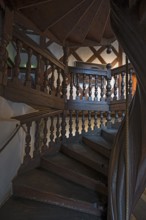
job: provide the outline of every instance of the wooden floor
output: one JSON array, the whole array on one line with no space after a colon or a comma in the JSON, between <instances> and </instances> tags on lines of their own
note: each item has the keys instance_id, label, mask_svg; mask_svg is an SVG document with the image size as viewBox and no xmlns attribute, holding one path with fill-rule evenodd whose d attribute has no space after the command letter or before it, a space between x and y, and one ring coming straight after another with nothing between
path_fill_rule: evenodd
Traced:
<instances>
[{"instance_id":1,"label":"wooden floor","mask_svg":"<svg viewBox=\"0 0 146 220\"><path fill-rule=\"evenodd\" d=\"M13 199L11 198L0 210L0 220L102 220L96 216L91 215L83 213L77 211L59 207L54 205L49 205L38 202L33 201L24 199ZM106 220L104 217L101 219Z\"/></svg>"}]
</instances>

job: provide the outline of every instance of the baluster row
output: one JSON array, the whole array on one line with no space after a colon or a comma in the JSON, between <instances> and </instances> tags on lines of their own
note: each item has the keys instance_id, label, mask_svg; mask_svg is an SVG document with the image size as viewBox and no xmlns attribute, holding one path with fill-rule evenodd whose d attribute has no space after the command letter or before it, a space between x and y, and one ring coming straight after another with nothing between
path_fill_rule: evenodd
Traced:
<instances>
[{"instance_id":1,"label":"baluster row","mask_svg":"<svg viewBox=\"0 0 146 220\"><path fill-rule=\"evenodd\" d=\"M63 73L63 69L62 69L54 64L45 57L41 55L29 47L25 46L26 45L19 40L16 40L16 55L14 61L14 67L12 72L13 74L8 78L11 78L13 83L17 81L27 87L42 91L51 95L53 95L52 94L56 96L61 97L64 95L65 89L65 80L66 80Z\"/></svg>"}]
</instances>

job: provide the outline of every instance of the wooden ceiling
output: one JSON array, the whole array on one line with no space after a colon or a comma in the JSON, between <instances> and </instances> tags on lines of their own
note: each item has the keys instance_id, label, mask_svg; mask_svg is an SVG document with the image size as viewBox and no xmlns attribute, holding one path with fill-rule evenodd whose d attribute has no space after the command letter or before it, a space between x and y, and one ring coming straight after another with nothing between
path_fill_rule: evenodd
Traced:
<instances>
[{"instance_id":1,"label":"wooden ceiling","mask_svg":"<svg viewBox=\"0 0 146 220\"><path fill-rule=\"evenodd\" d=\"M8 6L15 10L15 23L24 27L28 29L32 29L42 35L44 35L62 45L73 46L86 46L103 45L107 45L111 43L115 38L110 25L110 17L109 19L110 9L109 0L20 0L9 0L5 1Z\"/></svg>"}]
</instances>

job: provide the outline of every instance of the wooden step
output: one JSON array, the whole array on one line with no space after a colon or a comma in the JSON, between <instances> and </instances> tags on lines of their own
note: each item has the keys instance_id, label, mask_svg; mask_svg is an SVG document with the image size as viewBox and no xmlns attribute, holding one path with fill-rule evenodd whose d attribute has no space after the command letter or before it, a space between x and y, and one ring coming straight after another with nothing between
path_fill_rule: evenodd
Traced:
<instances>
[{"instance_id":1,"label":"wooden step","mask_svg":"<svg viewBox=\"0 0 146 220\"><path fill-rule=\"evenodd\" d=\"M83 143L84 143L89 147L95 151L108 158L110 157L111 147L112 149L112 144L108 142L102 137L98 135L84 135L82 139Z\"/></svg>"},{"instance_id":2,"label":"wooden step","mask_svg":"<svg viewBox=\"0 0 146 220\"><path fill-rule=\"evenodd\" d=\"M101 209L103 208L100 204L97 193L66 180L50 172L47 172L43 170L33 170L17 177L13 182L13 192L14 196L19 196L17 197L25 198L42 202L68 208L95 215L100 217L101 215Z\"/></svg>"},{"instance_id":3,"label":"wooden step","mask_svg":"<svg viewBox=\"0 0 146 220\"><path fill-rule=\"evenodd\" d=\"M61 207L55 205L51 205L43 203L36 201L20 198L17 198L11 197L0 209L0 219L3 220L100 220L104 219L93 215L84 213L77 211Z\"/></svg>"},{"instance_id":4,"label":"wooden step","mask_svg":"<svg viewBox=\"0 0 146 220\"><path fill-rule=\"evenodd\" d=\"M106 176L108 175L108 159L105 158L94 151L85 145L80 143L73 143L69 144L63 144L61 147L61 151L65 154L84 164L93 169L97 171L103 175Z\"/></svg>"},{"instance_id":5,"label":"wooden step","mask_svg":"<svg viewBox=\"0 0 146 220\"><path fill-rule=\"evenodd\" d=\"M107 186L102 182L104 181L105 183L105 179L104 179L94 170L65 155L61 153L56 153L58 154L43 157L41 160L41 167L56 174L76 183L88 188L96 191L100 193L100 194L107 195Z\"/></svg>"},{"instance_id":6,"label":"wooden step","mask_svg":"<svg viewBox=\"0 0 146 220\"><path fill-rule=\"evenodd\" d=\"M112 144L113 144L114 141L118 130L116 129L107 129L105 128L101 130L101 136L108 142Z\"/></svg>"}]
</instances>

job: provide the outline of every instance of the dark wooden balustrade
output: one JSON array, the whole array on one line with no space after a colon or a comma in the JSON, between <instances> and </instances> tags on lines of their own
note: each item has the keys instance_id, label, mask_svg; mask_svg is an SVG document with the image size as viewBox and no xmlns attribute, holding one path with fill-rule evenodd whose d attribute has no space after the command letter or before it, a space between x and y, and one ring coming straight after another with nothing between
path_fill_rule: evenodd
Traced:
<instances>
[{"instance_id":1,"label":"dark wooden balustrade","mask_svg":"<svg viewBox=\"0 0 146 220\"><path fill-rule=\"evenodd\" d=\"M23 165L22 168L25 168L28 164L34 166L38 165L40 160L41 155L58 151L61 144L65 139L67 137L65 129L65 121L64 112L61 110L53 111L55 110L43 110L45 111L36 112L20 116L15 117L15 119L19 120L21 125L22 125L24 132L25 140ZM64 131L64 134L61 132Z\"/></svg>"},{"instance_id":2,"label":"dark wooden balustrade","mask_svg":"<svg viewBox=\"0 0 146 220\"><path fill-rule=\"evenodd\" d=\"M14 66L8 71L7 84L5 88L5 94L4 92L5 97L14 101L18 101L24 102L30 104L36 104L36 98L38 103L38 105L42 105L42 102L47 104L43 104L49 107L56 107L56 101L58 104L58 109L64 109L64 99L65 93L64 95L65 87L64 89L65 84L64 69L65 69L64 64L60 62L56 59L51 56L46 49L41 49L39 45L25 35L19 30L15 29L13 36L13 45L15 45L16 54L15 57ZM28 96L31 92L31 98ZM38 98L35 97L38 96Z\"/></svg>"}]
</instances>

